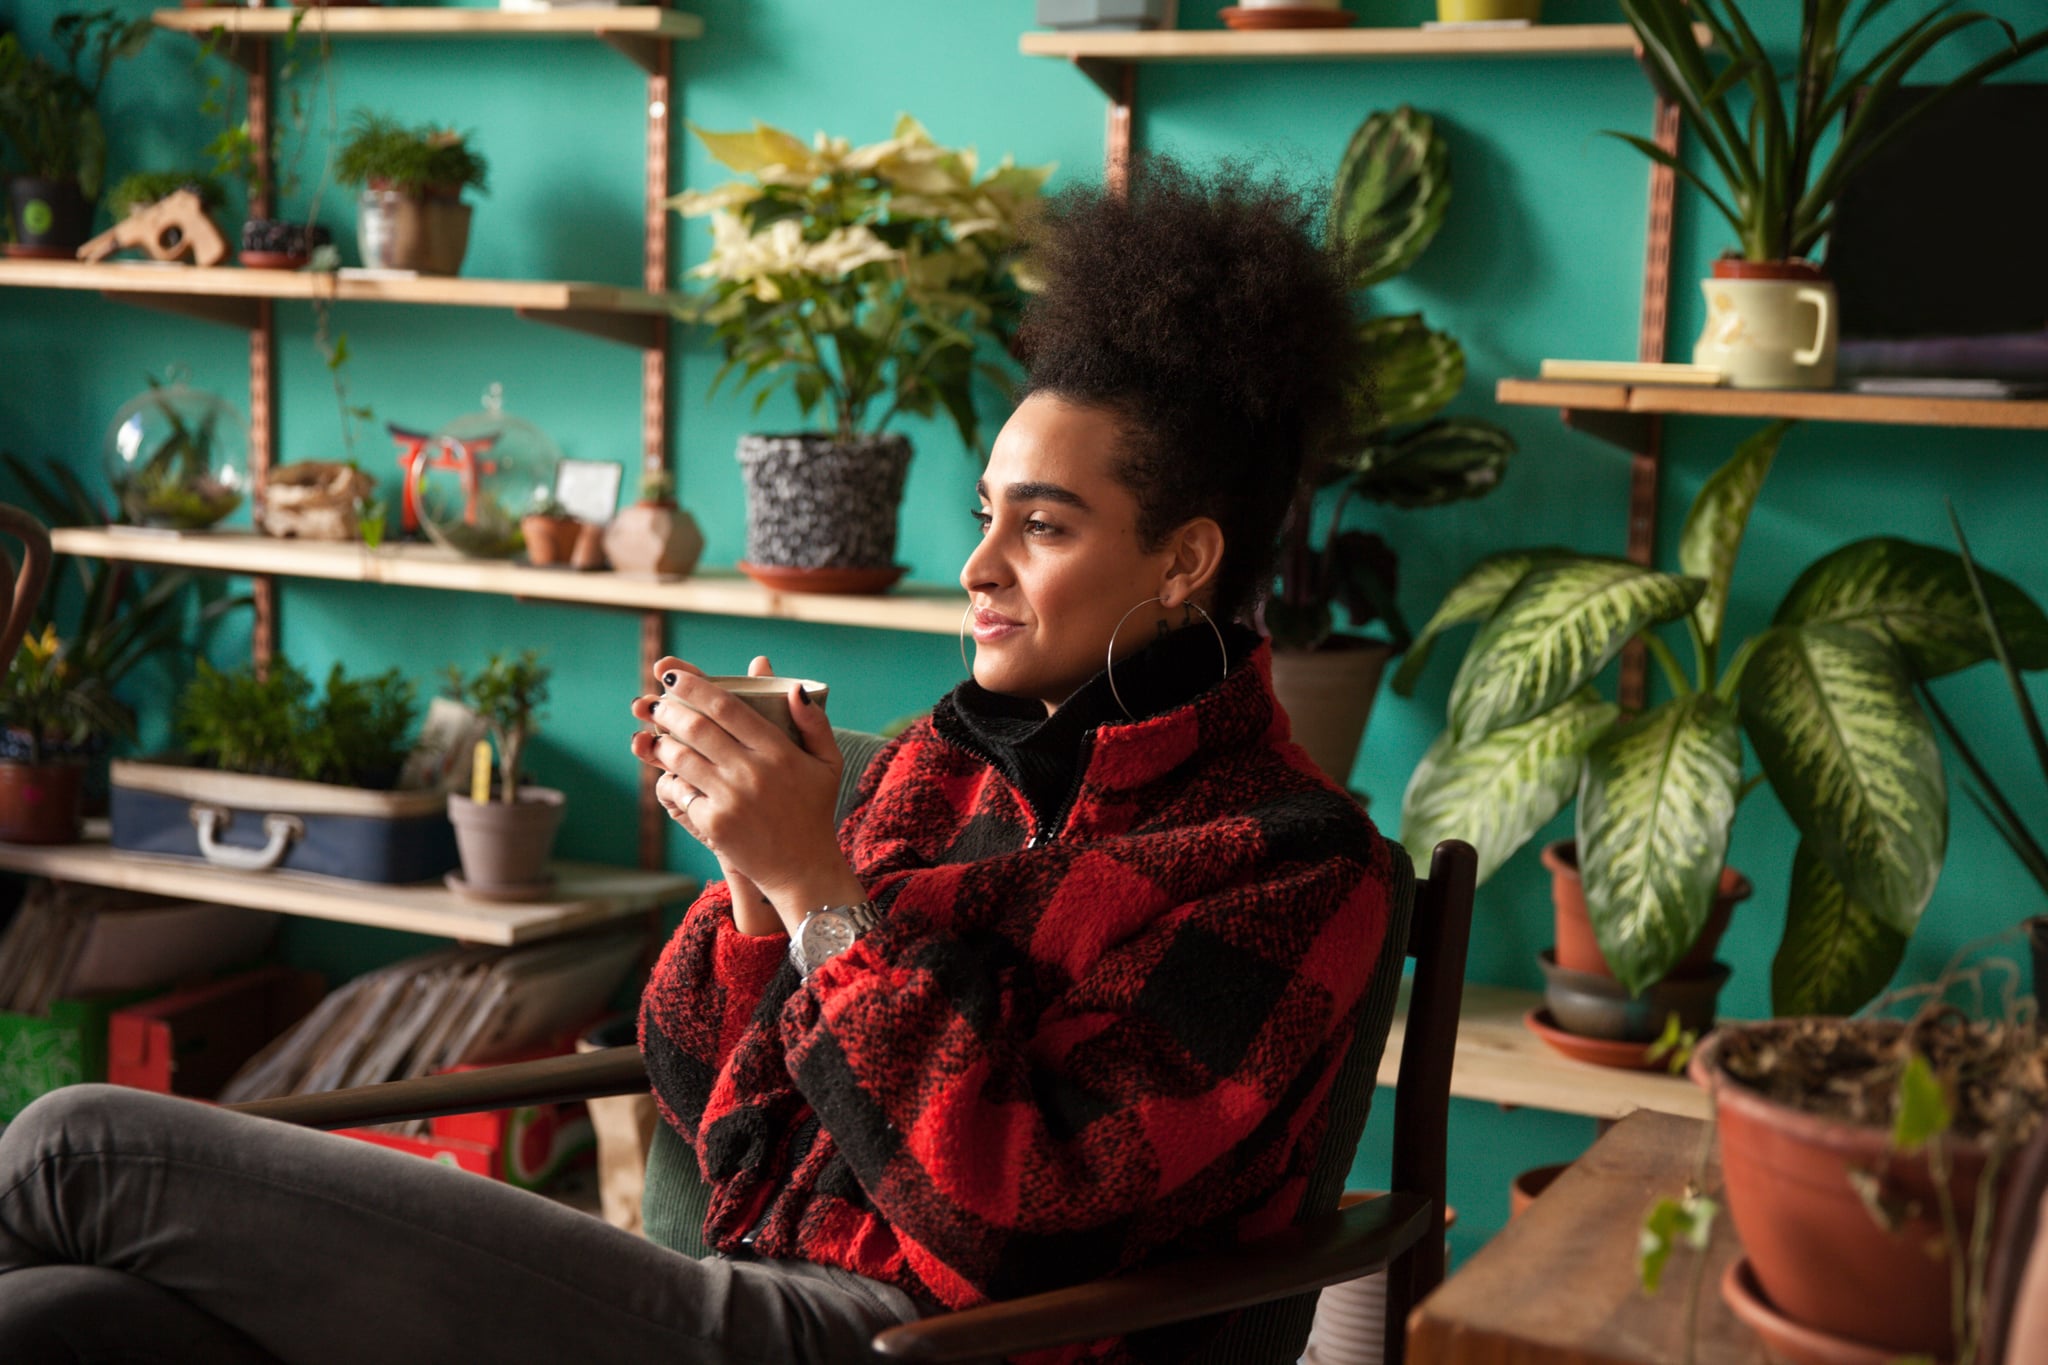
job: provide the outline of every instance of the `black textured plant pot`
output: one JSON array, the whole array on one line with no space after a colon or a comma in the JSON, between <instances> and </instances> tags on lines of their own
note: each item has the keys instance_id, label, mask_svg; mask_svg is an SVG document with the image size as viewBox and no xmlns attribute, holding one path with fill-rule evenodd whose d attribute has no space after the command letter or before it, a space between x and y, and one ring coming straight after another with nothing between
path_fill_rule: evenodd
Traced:
<instances>
[{"instance_id":1,"label":"black textured plant pot","mask_svg":"<svg viewBox=\"0 0 2048 1365\"><path fill-rule=\"evenodd\" d=\"M75 182L55 181L32 177L14 177L9 180L9 211L14 240L6 246L8 255L40 258L71 259L90 234L92 207Z\"/></svg>"},{"instance_id":2,"label":"black textured plant pot","mask_svg":"<svg viewBox=\"0 0 2048 1365\"><path fill-rule=\"evenodd\" d=\"M912 446L903 435L869 436L849 445L817 432L782 435L747 434L739 439L737 457L743 469L747 499L747 562L755 565L797 568L885 568L894 564L898 515Z\"/></svg>"}]
</instances>

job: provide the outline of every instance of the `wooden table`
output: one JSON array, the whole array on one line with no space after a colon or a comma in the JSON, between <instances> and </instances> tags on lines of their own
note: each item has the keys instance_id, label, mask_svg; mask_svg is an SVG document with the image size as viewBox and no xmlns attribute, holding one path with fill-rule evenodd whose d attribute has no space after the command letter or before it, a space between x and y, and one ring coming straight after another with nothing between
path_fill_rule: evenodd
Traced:
<instances>
[{"instance_id":1,"label":"wooden table","mask_svg":"<svg viewBox=\"0 0 2048 1365\"><path fill-rule=\"evenodd\" d=\"M1698 1256L1685 1248L1674 1252L1658 1295L1643 1293L1636 1272L1637 1231L1643 1215L1658 1198L1678 1195L1694 1169L1705 1128L1702 1121L1642 1110L1619 1121L1526 1212L1511 1223L1415 1311L1410 1320L1409 1359L1416 1365L1671 1365L1684 1359L1686 1293ZM1741 1250L1724 1207L1705 1257L1692 1359L1699 1365L1762 1365L1766 1358L1759 1340L1729 1312L1718 1294L1720 1272Z\"/></svg>"}]
</instances>

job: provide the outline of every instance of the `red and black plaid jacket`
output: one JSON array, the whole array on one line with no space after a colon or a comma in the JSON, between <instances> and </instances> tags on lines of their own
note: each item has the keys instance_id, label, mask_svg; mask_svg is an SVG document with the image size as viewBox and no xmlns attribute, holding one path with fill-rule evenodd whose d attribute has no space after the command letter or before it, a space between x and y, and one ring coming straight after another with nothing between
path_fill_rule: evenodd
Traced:
<instances>
[{"instance_id":1,"label":"red and black plaid jacket","mask_svg":"<svg viewBox=\"0 0 2048 1365\"><path fill-rule=\"evenodd\" d=\"M1363 812L1288 742L1265 646L1194 702L1137 723L1101 726L1083 750L1081 783L1058 830L1041 832L1020 793L983 758L921 721L875 759L839 840L886 918L803 982L786 960L787 937L740 934L723 882L706 890L667 946L642 1002L642 1043L663 1117L694 1146L712 1189L706 1243L731 1252L751 1233L755 1253L834 1265L956 1308L1079 1282L1131 1267L1165 1248L1181 1254L1275 1231L1294 1216L1387 919L1391 856Z\"/></svg>"}]
</instances>

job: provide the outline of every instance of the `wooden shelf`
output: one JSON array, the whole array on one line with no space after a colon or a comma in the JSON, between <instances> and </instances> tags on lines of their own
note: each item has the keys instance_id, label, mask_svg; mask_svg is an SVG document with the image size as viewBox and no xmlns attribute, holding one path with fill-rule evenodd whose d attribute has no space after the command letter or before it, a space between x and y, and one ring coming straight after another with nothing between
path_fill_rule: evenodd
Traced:
<instances>
[{"instance_id":1,"label":"wooden shelf","mask_svg":"<svg viewBox=\"0 0 2048 1365\"><path fill-rule=\"evenodd\" d=\"M669 297L637 288L577 282L496 280L452 277L369 278L318 272L115 262L92 264L60 261L0 260L0 287L90 290L127 303L201 316L214 321L254 328L257 320L256 300L339 301L508 309L530 320L547 322L634 345L653 345L658 321L669 313Z\"/></svg>"},{"instance_id":2,"label":"wooden shelf","mask_svg":"<svg viewBox=\"0 0 2048 1365\"><path fill-rule=\"evenodd\" d=\"M373 551L359 544L280 540L245 532L166 534L100 529L54 528L51 542L58 553L250 575L275 575L482 593L628 609L796 621L946 635L957 634L967 598L956 589L912 585L874 596L774 592L736 574L707 573L668 583L607 572L585 573L499 561L465 559L435 547L416 544L388 545Z\"/></svg>"},{"instance_id":3,"label":"wooden shelf","mask_svg":"<svg viewBox=\"0 0 2048 1365\"><path fill-rule=\"evenodd\" d=\"M1502 404L1560 408L1568 411L1650 415L1666 414L2026 430L2048 430L2048 401L1909 397L1815 390L1767 390L1510 379L1497 384L1496 399Z\"/></svg>"},{"instance_id":4,"label":"wooden shelf","mask_svg":"<svg viewBox=\"0 0 2048 1365\"><path fill-rule=\"evenodd\" d=\"M97 838L71 845L43 846L0 844L0 868L56 879L495 945L519 944L641 914L657 906L693 898L698 886L693 879L668 872L631 870L576 863L554 863L561 897L555 901L499 905L468 901L435 883L389 886L306 874L234 871L197 861L128 853L110 848L101 822Z\"/></svg>"},{"instance_id":5,"label":"wooden shelf","mask_svg":"<svg viewBox=\"0 0 2048 1365\"><path fill-rule=\"evenodd\" d=\"M1692 1118L1708 1118L1708 1097L1686 1079L1658 1072L1627 1071L1572 1061L1553 1051L1522 1024L1526 1012L1541 1005L1540 994L1469 983L1464 991L1450 1093L1461 1098L1614 1120L1640 1108ZM1405 1024L1407 986L1404 982L1401 1008L1396 1016L1378 1074L1380 1085L1396 1084Z\"/></svg>"},{"instance_id":6,"label":"wooden shelf","mask_svg":"<svg viewBox=\"0 0 2048 1365\"><path fill-rule=\"evenodd\" d=\"M301 9L224 7L165 9L154 11L151 19L159 28L202 36L217 29L235 39L265 41L290 35L296 15L300 34L373 39L588 37L604 41L650 72L655 69L657 44L701 37L704 25L698 16L653 5L577 8L532 12L408 5L318 6Z\"/></svg>"},{"instance_id":7,"label":"wooden shelf","mask_svg":"<svg viewBox=\"0 0 2048 1365\"><path fill-rule=\"evenodd\" d=\"M1119 63L1393 59L1406 58L1522 58L1632 55L1636 49L1633 31L1625 24L1536 24L1524 29L1468 31L1399 27L1249 31L1039 32L1023 34L1019 47L1024 55Z\"/></svg>"}]
</instances>

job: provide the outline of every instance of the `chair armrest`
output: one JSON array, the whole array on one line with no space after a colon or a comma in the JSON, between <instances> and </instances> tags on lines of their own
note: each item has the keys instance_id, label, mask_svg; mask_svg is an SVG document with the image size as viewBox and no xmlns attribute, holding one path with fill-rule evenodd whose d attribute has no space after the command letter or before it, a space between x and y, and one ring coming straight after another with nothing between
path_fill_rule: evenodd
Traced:
<instances>
[{"instance_id":1,"label":"chair armrest","mask_svg":"<svg viewBox=\"0 0 2048 1365\"><path fill-rule=\"evenodd\" d=\"M330 1129L549 1103L565 1103L647 1090L649 1084L641 1055L636 1047L622 1046L589 1052L339 1090L247 1102L225 1107L243 1113L313 1128Z\"/></svg>"},{"instance_id":2,"label":"chair armrest","mask_svg":"<svg viewBox=\"0 0 2048 1365\"><path fill-rule=\"evenodd\" d=\"M1418 1195L1396 1192L1228 1251L1135 1270L1107 1279L925 1319L885 1330L874 1339L873 1352L885 1358L930 1362L963 1362L1002 1358L1026 1351L1116 1336L1302 1294L1374 1271L1420 1242L1431 1223L1432 1201Z\"/></svg>"}]
</instances>

